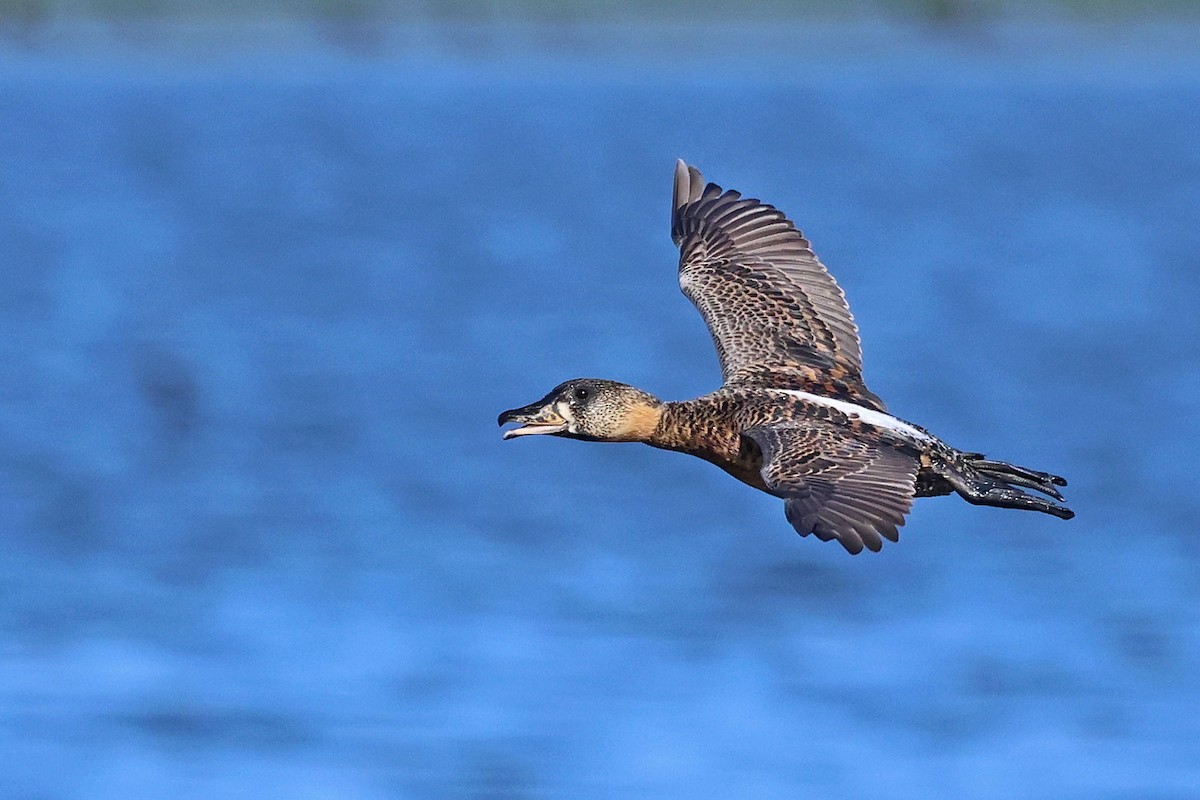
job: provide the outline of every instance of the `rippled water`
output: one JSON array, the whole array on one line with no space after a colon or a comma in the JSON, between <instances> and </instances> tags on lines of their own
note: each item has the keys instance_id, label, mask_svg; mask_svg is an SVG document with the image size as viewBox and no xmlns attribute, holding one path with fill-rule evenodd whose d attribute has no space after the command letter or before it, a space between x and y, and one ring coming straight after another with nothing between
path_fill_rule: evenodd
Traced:
<instances>
[{"instance_id":1,"label":"rippled water","mask_svg":"<svg viewBox=\"0 0 1200 800\"><path fill-rule=\"evenodd\" d=\"M168 68L10 57L0 72L0 351L0 793L13 798L240 797L756 797L1187 798L1200 787L1200 592L1195 449L1199 418L1200 74L1150 65L1097 72L1065 61L1036 71L933 49L916 64L887 58L837 64L749 57L719 72L532 54L517 68L340 57ZM898 545L858 557L791 533L779 504L699 461L642 447L499 438L494 417L570 376L612 376L673 399L697 395L718 384L716 361L700 318L677 290L667 224L671 166L682 155L713 180L776 203L797 220L846 289L863 332L868 382L898 412L961 447L1068 475L1075 521L970 506L954 497L919 501Z\"/></svg>"}]
</instances>

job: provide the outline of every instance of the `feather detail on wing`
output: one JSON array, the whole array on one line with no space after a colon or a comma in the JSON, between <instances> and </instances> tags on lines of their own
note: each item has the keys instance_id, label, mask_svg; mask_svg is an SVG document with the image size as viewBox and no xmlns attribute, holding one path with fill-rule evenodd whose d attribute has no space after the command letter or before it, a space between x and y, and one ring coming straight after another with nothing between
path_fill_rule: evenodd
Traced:
<instances>
[{"instance_id":1,"label":"feather detail on wing","mask_svg":"<svg viewBox=\"0 0 1200 800\"><path fill-rule=\"evenodd\" d=\"M845 432L818 421L795 421L749 428L742 433L760 446L763 454L762 477L772 492L785 499L785 515L801 536L814 534L823 541L836 539L853 555L865 548L880 551L884 538L894 542L913 501L917 465L915 457L884 441L868 441L848 436Z\"/></svg>"},{"instance_id":2,"label":"feather detail on wing","mask_svg":"<svg viewBox=\"0 0 1200 800\"><path fill-rule=\"evenodd\" d=\"M726 384L736 383L820 390L823 384L833 386L832 390L882 410L882 404L862 383L861 349L857 329L842 291L791 221L777 208L709 183L705 186L700 171L679 161L676 166L671 236L680 249L679 279L682 291L700 311L714 339Z\"/></svg>"}]
</instances>

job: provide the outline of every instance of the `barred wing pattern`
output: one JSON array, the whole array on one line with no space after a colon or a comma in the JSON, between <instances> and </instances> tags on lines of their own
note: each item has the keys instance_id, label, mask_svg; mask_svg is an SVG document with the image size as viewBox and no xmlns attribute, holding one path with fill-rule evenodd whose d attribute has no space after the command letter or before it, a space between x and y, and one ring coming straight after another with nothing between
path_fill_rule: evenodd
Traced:
<instances>
[{"instance_id":1,"label":"barred wing pattern","mask_svg":"<svg viewBox=\"0 0 1200 800\"><path fill-rule=\"evenodd\" d=\"M680 161L676 165L671 235L681 252L679 275L682 291L699 309L715 341L726 383L742 382L769 385L811 385L814 373L861 386L861 350L858 331L841 290L791 221L775 207L704 182L700 172ZM879 400L866 392L873 405Z\"/></svg>"},{"instance_id":2,"label":"barred wing pattern","mask_svg":"<svg viewBox=\"0 0 1200 800\"><path fill-rule=\"evenodd\" d=\"M865 548L879 552L884 538L894 542L913 501L917 463L914 456L885 441L856 439L829 424L814 420L797 420L746 429L743 434L759 445L763 454L762 476L772 492L784 498L786 517L800 535L814 534L823 541L837 540L853 555Z\"/></svg>"}]
</instances>

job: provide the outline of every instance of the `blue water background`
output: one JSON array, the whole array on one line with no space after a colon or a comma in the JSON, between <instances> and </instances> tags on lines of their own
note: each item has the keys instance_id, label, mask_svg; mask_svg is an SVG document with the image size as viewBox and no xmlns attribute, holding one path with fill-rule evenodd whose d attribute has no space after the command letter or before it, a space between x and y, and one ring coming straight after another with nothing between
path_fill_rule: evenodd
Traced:
<instances>
[{"instance_id":1,"label":"blue water background","mask_svg":"<svg viewBox=\"0 0 1200 800\"><path fill-rule=\"evenodd\" d=\"M326 48L223 58L81 57L5 50L0 78L0 792L10 798L501 798L720 797L1195 798L1200 792L1200 486L1195 470L1200 386L1200 77L1198 62L1090 45L1009 58L974 40L853 49L853 28L825 54L771 47L655 54L650 32L633 55L530 45L517 57L417 48L400 59ZM848 294L863 334L867 380L895 411L961 447L1069 476L1074 522L938 499L918 501L897 545L857 557L790 531L779 504L695 459L644 448L542 439L501 443L494 418L573 375L618 378L675 400L718 385L716 358L699 316L678 291L667 227L671 167L682 155L716 181L780 205L807 233Z\"/></svg>"}]
</instances>

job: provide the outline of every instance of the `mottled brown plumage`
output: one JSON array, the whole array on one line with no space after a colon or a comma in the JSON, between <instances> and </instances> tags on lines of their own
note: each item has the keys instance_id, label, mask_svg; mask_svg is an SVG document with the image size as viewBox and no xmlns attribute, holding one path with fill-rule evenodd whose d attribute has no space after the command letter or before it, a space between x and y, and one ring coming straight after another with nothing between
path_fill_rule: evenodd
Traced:
<instances>
[{"instance_id":1,"label":"mottled brown plumage","mask_svg":"<svg viewBox=\"0 0 1200 800\"><path fill-rule=\"evenodd\" d=\"M500 423L521 422L504 437L545 434L596 441L636 441L706 459L752 487L784 499L787 519L800 534L838 541L850 552L881 549L884 538L895 542L914 497L958 493L971 503L1041 511L1069 520L1071 510L1021 490L1032 489L1059 500L1063 478L955 450L920 427L891 416L863 380L859 334L843 294L796 227L774 207L703 182L698 169L677 163L672 210L672 237L680 249L679 282L684 293L698 308L715 340L725 384L715 392L692 400L666 403L634 387L595 378L565 381L536 403L500 414Z\"/></svg>"},{"instance_id":2,"label":"mottled brown plumage","mask_svg":"<svg viewBox=\"0 0 1200 800\"><path fill-rule=\"evenodd\" d=\"M740 384L804 389L885 410L882 402L863 385L860 342L857 329L841 289L815 255L806 239L780 211L769 205L704 182L699 171L679 161L676 168L671 234L680 251L679 280L683 293L695 304L713 335L726 385Z\"/></svg>"}]
</instances>

